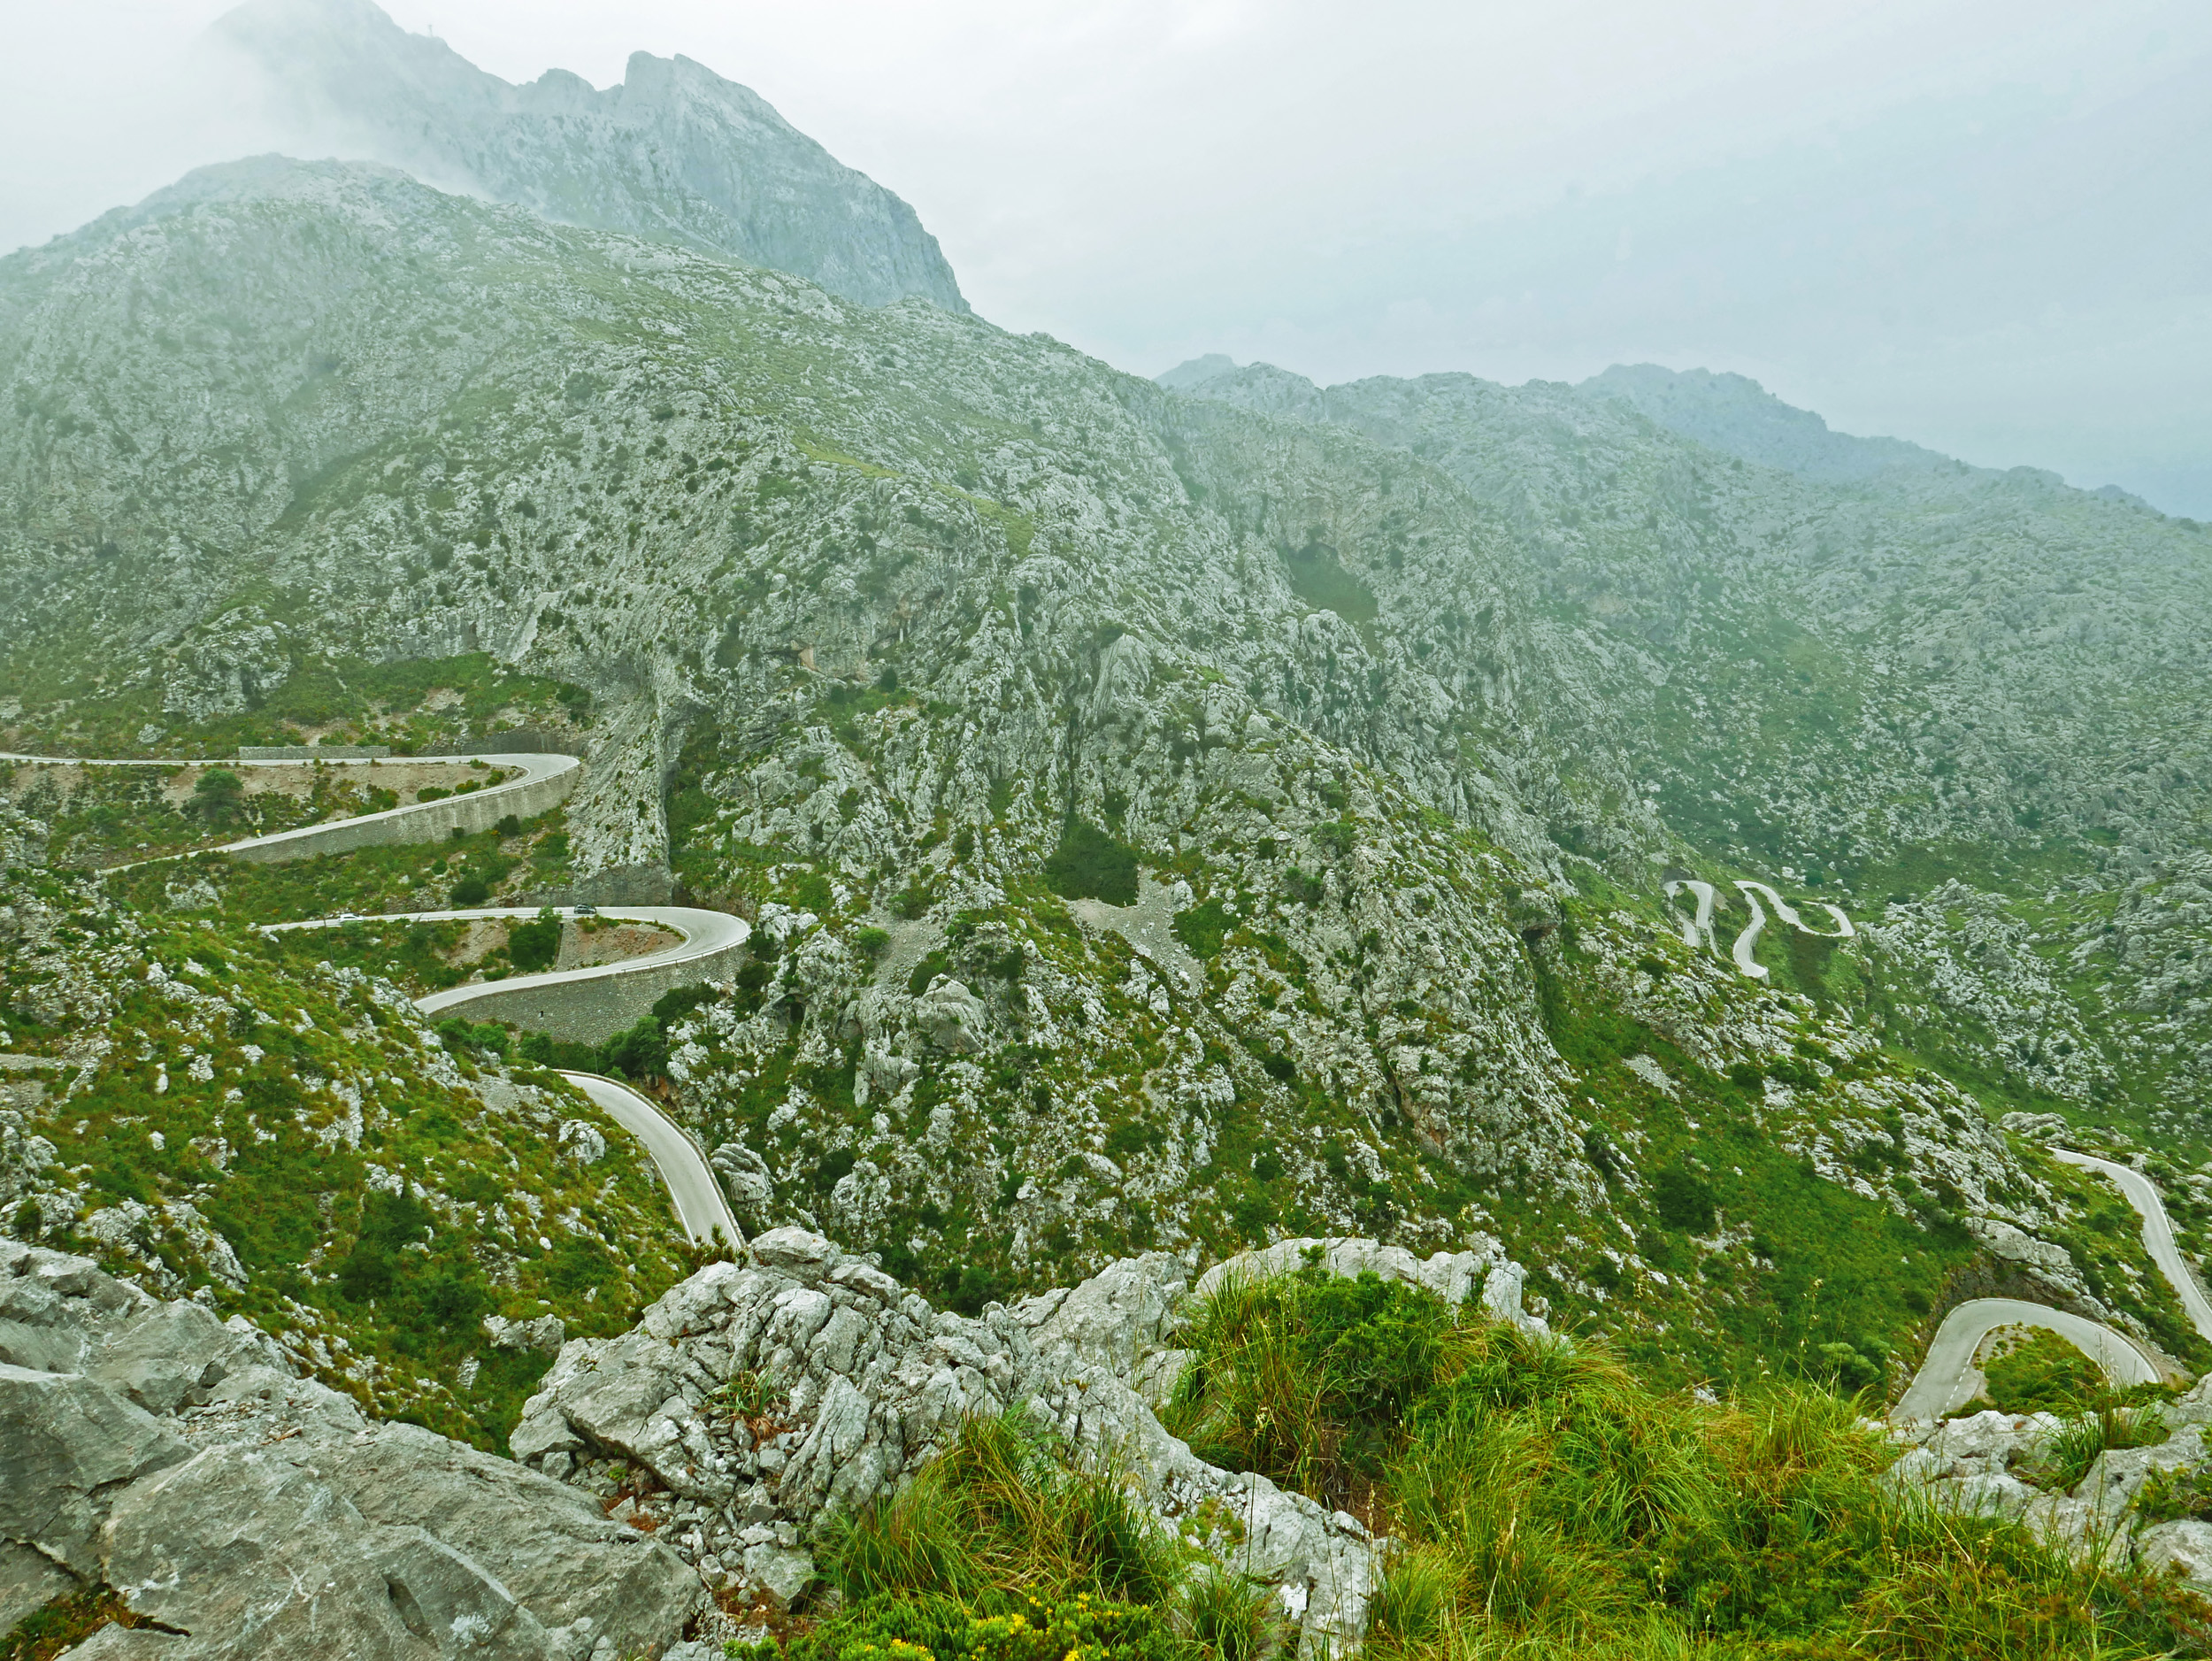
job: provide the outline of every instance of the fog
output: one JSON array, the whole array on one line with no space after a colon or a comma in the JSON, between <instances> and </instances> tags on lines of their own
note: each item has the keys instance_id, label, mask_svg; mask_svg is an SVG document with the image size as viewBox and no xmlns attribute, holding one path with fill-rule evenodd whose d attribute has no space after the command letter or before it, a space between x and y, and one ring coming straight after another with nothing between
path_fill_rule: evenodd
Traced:
<instances>
[{"instance_id":1,"label":"fog","mask_svg":"<svg viewBox=\"0 0 2212 1661\"><path fill-rule=\"evenodd\" d=\"M1238 3L730 4L727 0L399 0L393 15L512 81L558 65L610 85L633 49L685 53L761 92L798 127L917 205L980 313L1011 329L1041 329L1147 374L1207 350L1271 360L1324 381L1460 369L1500 380L1578 379L1617 360L1740 371L1845 430L1902 436L1987 465L2041 465L2089 487L2114 481L2173 513L2212 513L2212 7L2161 0L1749 4L1736 0L1532 4ZM275 142L189 44L221 4L83 0L66 7L0 1L0 248L46 239L211 161Z\"/></svg>"}]
</instances>

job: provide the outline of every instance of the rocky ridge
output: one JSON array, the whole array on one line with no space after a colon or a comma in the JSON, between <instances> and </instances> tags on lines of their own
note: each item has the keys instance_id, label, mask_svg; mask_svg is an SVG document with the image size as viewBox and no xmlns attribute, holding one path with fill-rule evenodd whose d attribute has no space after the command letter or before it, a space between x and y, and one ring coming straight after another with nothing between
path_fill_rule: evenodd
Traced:
<instances>
[{"instance_id":1,"label":"rocky ridge","mask_svg":"<svg viewBox=\"0 0 2212 1661\"><path fill-rule=\"evenodd\" d=\"M434 35L406 34L371 0L250 0L218 19L210 36L254 66L272 112L305 153L362 156L398 166L434 185L519 204L556 221L621 231L792 273L863 305L885 305L911 296L957 313L968 311L951 269L909 203L832 157L756 94L686 58L632 54L622 82L602 91L557 68L519 88L476 68Z\"/></svg>"},{"instance_id":2,"label":"rocky ridge","mask_svg":"<svg viewBox=\"0 0 2212 1661\"><path fill-rule=\"evenodd\" d=\"M410 1426L369 1421L350 1401L311 1380L242 1317L224 1323L196 1302L157 1300L80 1257L0 1242L0 1613L7 1623L79 1586L106 1584L166 1637L140 1645L183 1658L261 1654L287 1644L349 1655L692 1656L681 1637L714 1591L795 1601L815 1579L808 1546L830 1518L864 1506L945 1449L970 1415L1023 1412L1091 1460L1118 1461L1162 1526L1270 1586L1309 1642L1358 1641L1386 1548L1355 1519L1266 1481L1206 1466L1163 1430L1150 1406L1171 1392L1179 1357L1171 1345L1188 1271L1164 1253L1119 1263L1088 1281L969 1319L942 1312L819 1236L781 1229L673 1288L621 1338L567 1343L513 1437L514 1465ZM1378 1273L1541 1331L1519 1308L1520 1269L1490 1249L1420 1259L1370 1241L1285 1241L1266 1255L1215 1267L1200 1287L1317 1260L1335 1273Z\"/></svg>"}]
</instances>

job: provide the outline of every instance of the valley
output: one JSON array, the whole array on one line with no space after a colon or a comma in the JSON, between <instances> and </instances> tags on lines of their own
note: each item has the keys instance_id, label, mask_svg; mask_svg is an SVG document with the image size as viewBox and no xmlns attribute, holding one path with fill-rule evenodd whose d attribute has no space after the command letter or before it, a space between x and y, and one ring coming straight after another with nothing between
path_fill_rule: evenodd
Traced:
<instances>
[{"instance_id":1,"label":"valley","mask_svg":"<svg viewBox=\"0 0 2212 1661\"><path fill-rule=\"evenodd\" d=\"M1033 1593L1038 1628L1125 1661L1236 1661L1365 1642L1398 1656L1950 1654L1890 1646L1897 1609L2021 1610L2022 1655L2200 1653L2211 1620L2212 1505L2190 1487L2212 1357L2212 758L2201 644L2212 619L2212 529L2122 497L1838 433L1740 379L1618 366L1578 386L1440 374L1333 385L1213 356L1151 381L974 315L914 210L693 62L638 55L624 89L498 81L356 0L271 0L224 25L351 120L380 160L257 158L214 165L0 265L0 1424L30 1448L127 1419L147 1459L77 1491L66 1542L7 1520L0 1573L168 1620L116 1576L178 1467L236 1497L239 1426L312 1446L336 1533L267 1545L269 1563L375 1562L534 1654L602 1661L598 1621L680 1661L1036 1656L983 1630ZM528 1579L500 1527L379 1512L356 1464L387 1444L558 1522L595 1614ZM1126 1574L1064 1540L1033 1580L943 1543L1078 1501L1123 1519ZM448 1654L398 1598L344 1580L360 1653ZM1608 1601L1591 1618L1489 1525L1513 1497ZM1635 1523L1571 1499L1627 1472L1656 1485ZM193 1380L150 1391L134 1357L173 1329ZM714 162L664 202L657 145ZM208 1625L170 1634L182 1659L241 1652ZM1526 1601L1478 1614L1473 1564ZM1649 1440L1582 1442L1586 1413Z\"/></svg>"}]
</instances>

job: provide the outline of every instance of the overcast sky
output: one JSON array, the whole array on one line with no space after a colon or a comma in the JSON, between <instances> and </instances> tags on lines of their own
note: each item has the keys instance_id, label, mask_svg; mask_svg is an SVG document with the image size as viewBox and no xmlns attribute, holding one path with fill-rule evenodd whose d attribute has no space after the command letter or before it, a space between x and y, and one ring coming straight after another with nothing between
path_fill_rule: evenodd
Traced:
<instances>
[{"instance_id":1,"label":"overcast sky","mask_svg":"<svg viewBox=\"0 0 2212 1661\"><path fill-rule=\"evenodd\" d=\"M1325 381L1458 369L1500 380L1579 379L1616 360L1739 370L1846 430L1905 436L1985 465L2044 465L2085 486L2117 481L2170 511L2212 518L2212 6L2202 0L1543 0L1543 4L1118 0L1094 4L919 0L396 0L392 15L511 81L561 65L608 86L632 50L686 54L755 88L833 152L913 202L981 314L1013 330L1042 330L1146 374L1205 350L1267 359ZM0 0L0 249L45 238L253 142L218 119L180 123L182 46L224 7L197 0Z\"/></svg>"}]
</instances>

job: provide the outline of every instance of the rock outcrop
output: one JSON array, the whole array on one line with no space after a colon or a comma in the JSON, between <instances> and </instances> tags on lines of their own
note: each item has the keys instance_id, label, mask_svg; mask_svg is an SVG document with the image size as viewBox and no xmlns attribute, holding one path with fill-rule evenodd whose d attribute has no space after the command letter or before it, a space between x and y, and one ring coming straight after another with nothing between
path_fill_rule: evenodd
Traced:
<instances>
[{"instance_id":1,"label":"rock outcrop","mask_svg":"<svg viewBox=\"0 0 2212 1661\"><path fill-rule=\"evenodd\" d=\"M949 1446L969 1417L1022 1411L1060 1435L1080 1458L1114 1462L1161 1522L1270 1587L1309 1646L1360 1640L1387 1547L1356 1519L1268 1481L1203 1464L1154 1416L1182 1357L1171 1345L1191 1280L1180 1259L1161 1253L1118 1261L1087 1281L969 1317L943 1311L819 1235L784 1227L753 1241L743 1261L712 1264L663 1296L626 1335L566 1343L500 1459L411 1425L373 1422L346 1397L298 1374L274 1343L240 1316L223 1322L197 1303L159 1301L80 1257L0 1241L0 1610L20 1615L85 1586L111 1586L160 1636L127 1642L183 1660L288 1653L403 1657L460 1655L597 1661L639 1653L703 1655L684 1635L715 1588L795 1600L816 1579L809 1546L825 1521L887 1494ZM1520 1270L1492 1243L1424 1260L1368 1240L1287 1241L1212 1269L1200 1286L1305 1265L1402 1280L1539 1331L1519 1307ZM127 1642L118 1634L73 1651L81 1661Z\"/></svg>"},{"instance_id":2,"label":"rock outcrop","mask_svg":"<svg viewBox=\"0 0 2212 1661\"><path fill-rule=\"evenodd\" d=\"M2013 1415L1993 1410L1941 1424L1907 1449L1890 1473L1893 1483L1922 1489L1939 1504L1967 1513L2017 1519L2039 1534L2078 1554L2160 1570L2173 1567L2198 1590L2212 1594L2212 1520L2144 1512L2138 1503L2154 1474L2185 1478L2206 1463L2205 1426L2212 1425L2212 1379L2206 1379L2177 1402L2139 1410L2162 1418L2170 1433L2162 1441L2144 1447L2106 1450L2070 1488L2053 1488L2033 1480L2042 1454L2064 1422L2050 1413Z\"/></svg>"},{"instance_id":3,"label":"rock outcrop","mask_svg":"<svg viewBox=\"0 0 2212 1661\"><path fill-rule=\"evenodd\" d=\"M160 1632L95 1637L73 1655L151 1652L180 1661L288 1654L407 1658L464 1655L603 1661L676 1643L705 1597L696 1574L673 1551L609 1517L583 1492L414 1426L371 1422L349 1399L297 1374L275 1345L239 1316L225 1323L193 1302L160 1302L78 1257L0 1241L0 1609L8 1626L39 1605L88 1584L106 1583Z\"/></svg>"},{"instance_id":4,"label":"rock outcrop","mask_svg":"<svg viewBox=\"0 0 2212 1661\"><path fill-rule=\"evenodd\" d=\"M791 127L764 99L686 58L633 54L623 83L602 91L571 73L556 69L520 87L477 69L435 36L408 34L369 0L251 0L219 20L214 36L265 71L273 114L315 155L334 142L347 155L368 154L437 185L525 206L554 220L641 235L795 273L860 304L882 305L913 296L956 313L969 311L949 264L910 205Z\"/></svg>"},{"instance_id":5,"label":"rock outcrop","mask_svg":"<svg viewBox=\"0 0 2212 1661\"><path fill-rule=\"evenodd\" d=\"M1052 1427L1084 1456L1118 1458L1163 1523L1199 1533L1230 1565L1271 1585L1309 1642L1352 1642L1363 1632L1383 1547L1357 1520L1256 1476L1208 1466L1164 1429L1149 1404L1171 1387L1178 1310L1190 1282L1182 1261L1164 1253L1122 1260L1082 1283L966 1317L941 1311L817 1234L785 1227L756 1238L742 1262L711 1265L665 1296L622 1338L568 1343L511 1442L518 1458L564 1477L609 1461L642 1466L684 1504L679 1537L710 1581L759 1584L788 1598L813 1574L803 1543L828 1516L862 1507L947 1449L966 1418L1019 1411ZM1495 1248L1421 1258L1369 1241L1290 1241L1216 1267L1199 1284L1209 1291L1228 1275L1278 1273L1313 1257L1335 1273L1376 1272L1537 1328L1519 1307L1520 1270ZM1239 1529L1213 1534L1208 1519L1235 1517Z\"/></svg>"}]
</instances>

